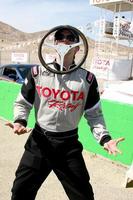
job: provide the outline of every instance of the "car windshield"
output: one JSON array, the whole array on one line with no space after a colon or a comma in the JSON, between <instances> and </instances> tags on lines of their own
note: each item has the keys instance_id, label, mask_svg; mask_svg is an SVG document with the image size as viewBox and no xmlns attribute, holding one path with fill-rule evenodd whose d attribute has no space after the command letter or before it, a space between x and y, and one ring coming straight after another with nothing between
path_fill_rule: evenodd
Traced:
<instances>
[{"instance_id":1,"label":"car windshield","mask_svg":"<svg viewBox=\"0 0 133 200\"><path fill-rule=\"evenodd\" d=\"M27 75L31 67L32 66L28 66L24 67L19 67L18 70L20 73L23 79L25 79L25 78Z\"/></svg>"}]
</instances>

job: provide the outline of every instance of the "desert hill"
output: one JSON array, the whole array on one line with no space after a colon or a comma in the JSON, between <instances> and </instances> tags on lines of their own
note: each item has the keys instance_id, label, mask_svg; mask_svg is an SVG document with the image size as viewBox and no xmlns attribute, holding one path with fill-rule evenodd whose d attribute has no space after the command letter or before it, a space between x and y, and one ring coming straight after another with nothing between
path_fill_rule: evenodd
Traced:
<instances>
[{"instance_id":1,"label":"desert hill","mask_svg":"<svg viewBox=\"0 0 133 200\"><path fill-rule=\"evenodd\" d=\"M39 38L42 38L48 31L49 30L44 30L37 32L29 33L23 32L5 23L0 21L0 40L5 40L9 42L11 41L14 42L32 40ZM88 38L88 39L92 45L93 43L94 45L94 41Z\"/></svg>"},{"instance_id":2,"label":"desert hill","mask_svg":"<svg viewBox=\"0 0 133 200\"><path fill-rule=\"evenodd\" d=\"M8 42L18 42L30 40L34 40L38 38L42 38L48 31L49 30L44 30L37 32L29 33L23 32L11 26L10 25L0 21L0 40L4 40L2 41L6 40ZM92 39L88 38L88 39L90 43L90 44L94 45L94 41Z\"/></svg>"},{"instance_id":3,"label":"desert hill","mask_svg":"<svg viewBox=\"0 0 133 200\"><path fill-rule=\"evenodd\" d=\"M31 40L29 41L35 40L39 38L41 38L49 31L47 30L43 30L38 32L28 33L21 31L11 26L10 25L0 21L0 42L12 43L17 42L21 42ZM92 39L88 37L88 39L87 37L88 43L90 47L90 48L94 48L95 44L95 41ZM127 46L123 45L119 45L120 50L126 50L128 49ZM107 41L106 44L108 50L110 44ZM101 47L105 45L101 43ZM115 49L116 47L115 43L114 45L113 43L114 47Z\"/></svg>"},{"instance_id":4,"label":"desert hill","mask_svg":"<svg viewBox=\"0 0 133 200\"><path fill-rule=\"evenodd\" d=\"M29 33L23 32L5 23L0 21L0 38L1 40L5 40L9 42L11 41L14 42L23 41L35 39L39 37L41 37L48 31L46 30L42 31L33 33Z\"/></svg>"}]
</instances>

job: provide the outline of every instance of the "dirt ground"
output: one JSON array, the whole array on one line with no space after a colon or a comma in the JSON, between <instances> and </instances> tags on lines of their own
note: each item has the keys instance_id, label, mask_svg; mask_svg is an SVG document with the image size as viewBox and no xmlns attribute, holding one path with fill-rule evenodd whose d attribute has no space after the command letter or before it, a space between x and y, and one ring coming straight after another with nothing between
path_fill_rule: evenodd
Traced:
<instances>
[{"instance_id":1,"label":"dirt ground","mask_svg":"<svg viewBox=\"0 0 133 200\"><path fill-rule=\"evenodd\" d=\"M127 170L126 166L116 163L115 163L100 156L84 151L83 154L87 167L89 171L95 195L95 200L133 200L133 188L124 188L125 174ZM10 192L14 178L15 171L21 156L23 152L23 147L26 140L28 136L27 134L19 136L13 134L12 130L4 125L6 120L0 119L0 200L10 200L11 192ZM52 172L40 189L36 198L38 200L60 200L58 199L64 200L68 199L60 183Z\"/></svg>"}]
</instances>

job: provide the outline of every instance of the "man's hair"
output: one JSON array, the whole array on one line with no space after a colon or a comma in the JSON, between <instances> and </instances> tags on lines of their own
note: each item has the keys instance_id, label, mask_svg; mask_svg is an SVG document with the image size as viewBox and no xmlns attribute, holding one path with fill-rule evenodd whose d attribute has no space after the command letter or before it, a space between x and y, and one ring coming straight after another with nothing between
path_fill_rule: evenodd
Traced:
<instances>
[{"instance_id":1,"label":"man's hair","mask_svg":"<svg viewBox=\"0 0 133 200\"><path fill-rule=\"evenodd\" d=\"M56 31L54 37L56 41L56 37L57 39L59 34L62 34L63 31L67 30L68 31L74 36L75 40L74 42L79 42L80 38L79 40L79 33L78 35L77 31L67 28L60 28L60 29Z\"/></svg>"}]
</instances>

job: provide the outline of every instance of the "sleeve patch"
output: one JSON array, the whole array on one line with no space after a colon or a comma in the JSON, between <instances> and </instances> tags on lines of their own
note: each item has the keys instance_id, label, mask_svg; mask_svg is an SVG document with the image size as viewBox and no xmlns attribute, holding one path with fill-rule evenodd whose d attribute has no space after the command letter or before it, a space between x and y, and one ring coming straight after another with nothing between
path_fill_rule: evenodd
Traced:
<instances>
[{"instance_id":1,"label":"sleeve patch","mask_svg":"<svg viewBox=\"0 0 133 200\"><path fill-rule=\"evenodd\" d=\"M32 69L32 73L33 77L36 77L39 73L39 71L38 66L33 66Z\"/></svg>"},{"instance_id":2,"label":"sleeve patch","mask_svg":"<svg viewBox=\"0 0 133 200\"><path fill-rule=\"evenodd\" d=\"M94 77L93 73L89 72L87 75L87 79L88 83L91 83L92 82Z\"/></svg>"}]
</instances>

